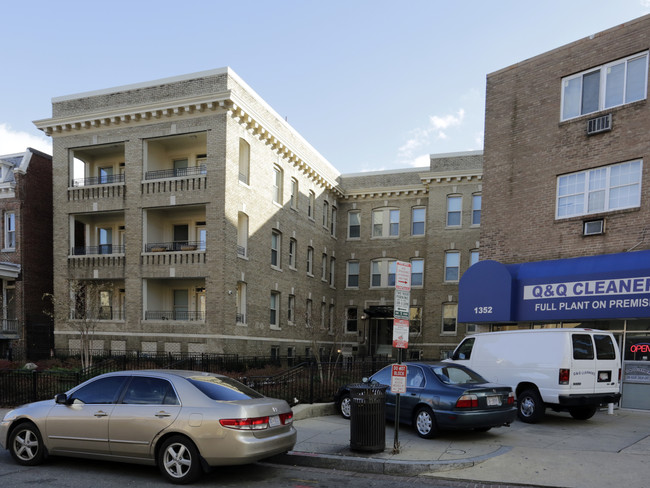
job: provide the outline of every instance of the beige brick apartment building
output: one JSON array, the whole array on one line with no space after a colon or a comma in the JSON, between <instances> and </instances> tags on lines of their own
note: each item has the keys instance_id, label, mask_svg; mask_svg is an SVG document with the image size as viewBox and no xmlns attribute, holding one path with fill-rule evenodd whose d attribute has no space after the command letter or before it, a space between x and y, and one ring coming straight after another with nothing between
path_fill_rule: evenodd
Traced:
<instances>
[{"instance_id":1,"label":"beige brick apartment building","mask_svg":"<svg viewBox=\"0 0 650 488\"><path fill-rule=\"evenodd\" d=\"M478 235L481 216L482 152L432 157L430 169L350 175L342 175L232 71L228 68L53 99L52 118L34 123L53 139L54 185L54 245L55 343L58 350L78 350L80 331L90 320L93 350L157 352L208 353L298 357L333 350L359 355L392 354L389 322L392 314L395 260L410 261L413 267L411 356L437 357L448 353L466 329L456 325L459 275L478 257Z\"/></svg>"},{"instance_id":2,"label":"beige brick apartment building","mask_svg":"<svg viewBox=\"0 0 650 488\"><path fill-rule=\"evenodd\" d=\"M489 325L496 329L540 327L589 327L614 331L624 356L623 406L650 409L650 192L650 138L650 107L647 100L650 39L650 16L646 16L502 69L487 76L483 217L481 232L481 263L467 272L461 281L459 320Z\"/></svg>"}]
</instances>

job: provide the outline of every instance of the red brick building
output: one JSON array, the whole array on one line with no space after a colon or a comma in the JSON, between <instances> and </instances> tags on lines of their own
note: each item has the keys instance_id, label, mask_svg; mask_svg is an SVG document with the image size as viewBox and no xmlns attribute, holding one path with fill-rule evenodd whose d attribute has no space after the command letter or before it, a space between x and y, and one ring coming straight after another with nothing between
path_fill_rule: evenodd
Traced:
<instances>
[{"instance_id":1,"label":"red brick building","mask_svg":"<svg viewBox=\"0 0 650 488\"><path fill-rule=\"evenodd\" d=\"M483 194L483 219L481 227L481 262L469 269L460 282L459 322L488 324L494 329L552 327L590 327L612 331L616 335L627 366L635 368L635 381L627 382L624 369L624 405L650 409L650 396L645 389L635 390L635 384L650 384L650 363L647 355L636 354L640 344L650 343L650 138L650 106L648 102L648 63L650 43L650 16L645 16L487 75Z\"/></svg>"},{"instance_id":2,"label":"red brick building","mask_svg":"<svg viewBox=\"0 0 650 488\"><path fill-rule=\"evenodd\" d=\"M47 304L43 299L43 294L52 292L52 157L30 148L23 153L0 156L0 312L0 358L18 358L26 356L32 359L49 354L52 341L52 321L44 311Z\"/></svg>"}]
</instances>

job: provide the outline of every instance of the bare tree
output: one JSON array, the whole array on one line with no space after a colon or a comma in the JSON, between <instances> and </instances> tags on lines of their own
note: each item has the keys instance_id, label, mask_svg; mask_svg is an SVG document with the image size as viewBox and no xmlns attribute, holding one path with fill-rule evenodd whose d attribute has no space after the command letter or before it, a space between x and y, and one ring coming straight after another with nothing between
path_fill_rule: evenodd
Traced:
<instances>
[{"instance_id":1,"label":"bare tree","mask_svg":"<svg viewBox=\"0 0 650 488\"><path fill-rule=\"evenodd\" d=\"M343 313L343 320L340 326L335 317L331 317L331 322L328 327L314 325L311 313L305 312L305 324L310 332L310 336L312 351L316 363L320 381L323 383L332 381L338 364L342 357L343 339L347 317Z\"/></svg>"},{"instance_id":2,"label":"bare tree","mask_svg":"<svg viewBox=\"0 0 650 488\"><path fill-rule=\"evenodd\" d=\"M69 312L69 323L73 325L79 334L80 345L79 349L82 369L86 369L92 366L92 340L97 326L100 320L111 319L113 313L112 309L113 283L104 281L69 279L69 292L66 297L60 300L51 294L45 294L43 298L49 301L53 307L43 311L55 319L55 311L61 309Z\"/></svg>"}]
</instances>

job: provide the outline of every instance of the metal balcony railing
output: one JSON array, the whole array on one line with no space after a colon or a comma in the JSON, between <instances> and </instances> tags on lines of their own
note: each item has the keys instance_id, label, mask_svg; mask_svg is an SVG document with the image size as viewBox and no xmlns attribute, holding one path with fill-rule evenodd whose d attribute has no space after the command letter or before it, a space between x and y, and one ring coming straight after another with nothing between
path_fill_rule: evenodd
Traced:
<instances>
[{"instance_id":1,"label":"metal balcony railing","mask_svg":"<svg viewBox=\"0 0 650 488\"><path fill-rule=\"evenodd\" d=\"M96 320L124 320L125 316L124 309L119 308L115 308L111 306L100 306L96 314L89 311L81 310L70 310L70 320L85 320L89 321Z\"/></svg>"},{"instance_id":2,"label":"metal balcony railing","mask_svg":"<svg viewBox=\"0 0 650 488\"><path fill-rule=\"evenodd\" d=\"M16 333L18 330L18 320L16 319L1 319L1 331L4 333Z\"/></svg>"},{"instance_id":3,"label":"metal balcony railing","mask_svg":"<svg viewBox=\"0 0 650 488\"><path fill-rule=\"evenodd\" d=\"M145 320L165 320L188 321L204 321L205 317L205 312L201 311L187 311L176 310L172 311L145 311Z\"/></svg>"},{"instance_id":4,"label":"metal balcony railing","mask_svg":"<svg viewBox=\"0 0 650 488\"><path fill-rule=\"evenodd\" d=\"M124 174L119 174L115 175L107 175L75 179L73 180L72 185L74 187L80 187L98 185L111 184L120 183L124 183Z\"/></svg>"},{"instance_id":5,"label":"metal balcony railing","mask_svg":"<svg viewBox=\"0 0 650 488\"><path fill-rule=\"evenodd\" d=\"M85 255L101 255L120 254L124 254L125 250L125 246L122 245L105 244L97 246L78 246L72 248L72 255L78 256Z\"/></svg>"},{"instance_id":6,"label":"metal balcony railing","mask_svg":"<svg viewBox=\"0 0 650 488\"><path fill-rule=\"evenodd\" d=\"M145 252L175 252L205 250L205 241L175 241L173 242L151 243L145 244Z\"/></svg>"},{"instance_id":7,"label":"metal balcony railing","mask_svg":"<svg viewBox=\"0 0 650 488\"><path fill-rule=\"evenodd\" d=\"M206 165L200 165L186 168L177 168L160 170L148 171L145 174L145 180L150 180L181 177L207 175L207 170Z\"/></svg>"}]
</instances>

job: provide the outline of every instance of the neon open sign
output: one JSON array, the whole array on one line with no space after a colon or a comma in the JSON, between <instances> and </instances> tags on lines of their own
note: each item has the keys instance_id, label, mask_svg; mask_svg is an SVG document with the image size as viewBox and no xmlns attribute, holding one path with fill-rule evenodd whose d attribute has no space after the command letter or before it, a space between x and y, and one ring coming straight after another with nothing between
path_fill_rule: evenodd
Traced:
<instances>
[{"instance_id":1,"label":"neon open sign","mask_svg":"<svg viewBox=\"0 0 650 488\"><path fill-rule=\"evenodd\" d=\"M639 352L644 353L650 353L650 344L646 343L641 343L643 344L635 344L630 346L630 352L633 353Z\"/></svg>"}]
</instances>

